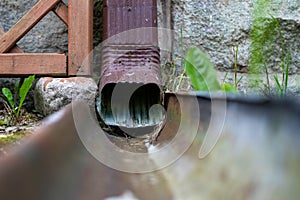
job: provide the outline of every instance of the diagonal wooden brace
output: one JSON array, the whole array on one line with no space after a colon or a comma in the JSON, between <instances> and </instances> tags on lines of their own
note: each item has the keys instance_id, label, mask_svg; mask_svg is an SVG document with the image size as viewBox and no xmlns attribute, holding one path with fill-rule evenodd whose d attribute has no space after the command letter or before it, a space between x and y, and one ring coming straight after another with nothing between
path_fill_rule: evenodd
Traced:
<instances>
[{"instance_id":1,"label":"diagonal wooden brace","mask_svg":"<svg viewBox=\"0 0 300 200\"><path fill-rule=\"evenodd\" d=\"M60 2L53 10L54 13L68 26L68 6L66 5L62 2Z\"/></svg>"},{"instance_id":2,"label":"diagonal wooden brace","mask_svg":"<svg viewBox=\"0 0 300 200\"><path fill-rule=\"evenodd\" d=\"M7 52L12 53L23 53L23 50L16 45L14 46ZM5 34L5 33L0 27L0 38L1 36L1 35Z\"/></svg>"},{"instance_id":3,"label":"diagonal wooden brace","mask_svg":"<svg viewBox=\"0 0 300 200\"><path fill-rule=\"evenodd\" d=\"M9 51L19 40L37 24L46 14L54 8L56 4L60 2L60 0L40 0L26 15L21 18L18 23L14 25L11 29L0 38L0 53L4 53Z\"/></svg>"}]
</instances>

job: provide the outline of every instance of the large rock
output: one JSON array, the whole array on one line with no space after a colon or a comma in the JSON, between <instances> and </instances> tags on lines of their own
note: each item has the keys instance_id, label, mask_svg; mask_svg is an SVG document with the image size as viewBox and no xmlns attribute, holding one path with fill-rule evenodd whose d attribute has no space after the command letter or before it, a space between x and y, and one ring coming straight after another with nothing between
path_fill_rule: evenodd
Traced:
<instances>
[{"instance_id":1,"label":"large rock","mask_svg":"<svg viewBox=\"0 0 300 200\"><path fill-rule=\"evenodd\" d=\"M180 56L184 55L181 51L180 32L181 26L183 30L183 38L185 50L193 46L200 47L208 54L215 65L221 71L233 69L234 57L234 48L237 42L239 46L238 61L238 66L246 72L249 65L249 52L250 38L249 34L252 23L253 0L247 0L243 1L237 0L228 0L224 1L214 0L205 1L197 0L166 0L171 2L171 16L172 28L177 32L174 37L173 45L174 45L173 51ZM291 73L296 73L300 72L300 53L298 50L300 47L300 0L294 0L286 1L280 0L274 0L270 9L270 13L276 17L280 22L287 50L291 52ZM274 55L269 55L267 62L269 67L276 71L280 65L280 56L277 45ZM169 18L168 14L164 18Z\"/></svg>"},{"instance_id":2,"label":"large rock","mask_svg":"<svg viewBox=\"0 0 300 200\"><path fill-rule=\"evenodd\" d=\"M95 104L95 97L97 89L97 86L93 79L89 78L77 77L71 78L41 78L37 83L35 89L35 93L34 97L35 107L37 111L46 116L58 110L68 104L73 100L79 100L87 102L92 109L94 108Z\"/></svg>"}]
</instances>

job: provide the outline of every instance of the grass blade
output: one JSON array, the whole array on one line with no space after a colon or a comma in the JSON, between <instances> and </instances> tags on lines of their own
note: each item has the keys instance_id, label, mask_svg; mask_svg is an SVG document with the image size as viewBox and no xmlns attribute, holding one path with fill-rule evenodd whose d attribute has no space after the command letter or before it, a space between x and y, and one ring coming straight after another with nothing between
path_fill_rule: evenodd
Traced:
<instances>
[{"instance_id":1,"label":"grass blade","mask_svg":"<svg viewBox=\"0 0 300 200\"><path fill-rule=\"evenodd\" d=\"M282 93L282 88L280 83L278 79L278 76L276 75L274 75L274 79L276 83L277 87L278 90L281 95Z\"/></svg>"},{"instance_id":2,"label":"grass blade","mask_svg":"<svg viewBox=\"0 0 300 200\"><path fill-rule=\"evenodd\" d=\"M264 59L264 65L263 65L265 70L267 82L268 83L264 86L267 88L269 95L271 94L271 88L270 84L269 73L266 62L265 61Z\"/></svg>"},{"instance_id":3,"label":"grass blade","mask_svg":"<svg viewBox=\"0 0 300 200\"><path fill-rule=\"evenodd\" d=\"M291 58L290 51L287 56L286 64L285 77L284 89L284 93L286 94L288 85L289 72L290 60L290 56Z\"/></svg>"},{"instance_id":4,"label":"grass blade","mask_svg":"<svg viewBox=\"0 0 300 200\"><path fill-rule=\"evenodd\" d=\"M237 82L237 86L239 84L244 77L245 76L241 76Z\"/></svg>"}]
</instances>

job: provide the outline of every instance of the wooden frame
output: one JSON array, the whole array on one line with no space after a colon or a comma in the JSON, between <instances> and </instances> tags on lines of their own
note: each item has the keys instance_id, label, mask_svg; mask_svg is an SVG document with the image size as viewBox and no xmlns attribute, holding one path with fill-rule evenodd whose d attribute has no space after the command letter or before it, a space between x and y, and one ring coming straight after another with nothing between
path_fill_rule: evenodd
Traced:
<instances>
[{"instance_id":1,"label":"wooden frame","mask_svg":"<svg viewBox=\"0 0 300 200\"><path fill-rule=\"evenodd\" d=\"M23 53L22 49L20 48L16 45L15 45L10 49L9 53ZM0 27L0 38L1 36L2 35L5 33Z\"/></svg>"},{"instance_id":2,"label":"wooden frame","mask_svg":"<svg viewBox=\"0 0 300 200\"><path fill-rule=\"evenodd\" d=\"M68 12L69 19L68 38L69 36L68 51L68 56L69 54L68 61L69 65L68 72L69 75L74 75L78 74L82 75L91 74L91 68L90 66L91 62L91 55L89 55L92 49L93 41L93 0L69 0L69 14Z\"/></svg>"},{"instance_id":3,"label":"wooden frame","mask_svg":"<svg viewBox=\"0 0 300 200\"><path fill-rule=\"evenodd\" d=\"M82 75L86 76L91 74L90 56L89 56L92 49L93 35L93 0L69 0L67 7L61 0L40 0L5 34L2 29L0 32L0 75L11 75L15 76L33 74L44 76L69 76ZM27 33L50 11L53 11L68 27L68 31L69 35L68 40L68 59L65 54L47 53L24 53L20 48L16 46L16 43ZM69 64L67 65L67 60Z\"/></svg>"},{"instance_id":4,"label":"wooden frame","mask_svg":"<svg viewBox=\"0 0 300 200\"><path fill-rule=\"evenodd\" d=\"M64 54L46 53L38 53L40 54L33 53L27 54L29 53L10 53L6 54L0 54L1 65L0 70L0 74L18 75L23 74L21 75L31 74L46 75L50 74L54 76L64 76L66 73L66 57Z\"/></svg>"},{"instance_id":5,"label":"wooden frame","mask_svg":"<svg viewBox=\"0 0 300 200\"><path fill-rule=\"evenodd\" d=\"M68 26L68 8L63 2L59 2L61 3L57 4L57 7L53 10L56 15Z\"/></svg>"}]
</instances>

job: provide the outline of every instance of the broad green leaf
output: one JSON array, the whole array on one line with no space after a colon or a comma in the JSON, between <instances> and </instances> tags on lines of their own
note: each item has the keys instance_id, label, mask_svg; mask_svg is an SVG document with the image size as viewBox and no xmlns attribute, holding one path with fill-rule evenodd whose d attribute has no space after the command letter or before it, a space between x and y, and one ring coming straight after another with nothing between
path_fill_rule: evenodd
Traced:
<instances>
[{"instance_id":1,"label":"broad green leaf","mask_svg":"<svg viewBox=\"0 0 300 200\"><path fill-rule=\"evenodd\" d=\"M187 53L187 55L185 59L185 65L187 74L195 90L202 91L211 91L220 90L221 88L218 81L216 72L213 65L207 57L200 49L196 48L191 48Z\"/></svg>"},{"instance_id":2,"label":"broad green leaf","mask_svg":"<svg viewBox=\"0 0 300 200\"><path fill-rule=\"evenodd\" d=\"M27 95L35 79L35 76L33 75L25 79L21 87L19 92L20 100L17 113L17 117L19 116L20 110Z\"/></svg>"},{"instance_id":3,"label":"broad green leaf","mask_svg":"<svg viewBox=\"0 0 300 200\"><path fill-rule=\"evenodd\" d=\"M6 97L8 102L12 109L13 111L15 107L15 104L13 100L13 96L11 91L9 90L11 89L6 88L2 88L2 92L5 97Z\"/></svg>"}]
</instances>

